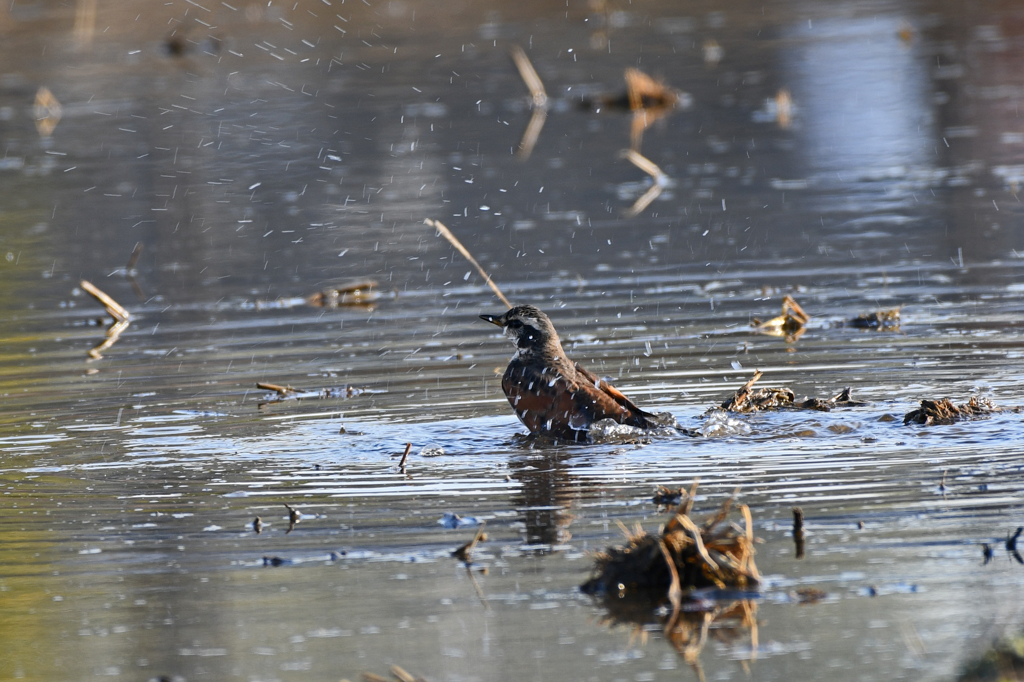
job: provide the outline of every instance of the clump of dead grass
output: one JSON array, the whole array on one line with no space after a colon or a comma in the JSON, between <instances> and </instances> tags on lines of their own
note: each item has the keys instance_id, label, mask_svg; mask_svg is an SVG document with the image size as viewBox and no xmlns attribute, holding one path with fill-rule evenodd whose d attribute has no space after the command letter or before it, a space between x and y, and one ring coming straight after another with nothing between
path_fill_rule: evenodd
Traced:
<instances>
[{"instance_id":1,"label":"clump of dead grass","mask_svg":"<svg viewBox=\"0 0 1024 682\"><path fill-rule=\"evenodd\" d=\"M729 497L719 510L699 525L690 518L697 484L695 482L661 531L656 533L645 532L638 526L632 531L625 529L627 544L597 553L592 577L581 588L587 593L667 590L676 610L684 591L703 588L746 589L758 586L761 578L754 561L754 540L751 515L747 505L738 505L745 525L741 526L733 522L725 523L733 508L735 497Z\"/></svg>"},{"instance_id":2,"label":"clump of dead grass","mask_svg":"<svg viewBox=\"0 0 1024 682\"><path fill-rule=\"evenodd\" d=\"M959 421L979 418L1001 411L990 399L973 395L966 404L955 405L947 398L936 400L922 400L919 408L907 413L904 418L904 424L915 423L928 426L932 425L951 424Z\"/></svg>"}]
</instances>

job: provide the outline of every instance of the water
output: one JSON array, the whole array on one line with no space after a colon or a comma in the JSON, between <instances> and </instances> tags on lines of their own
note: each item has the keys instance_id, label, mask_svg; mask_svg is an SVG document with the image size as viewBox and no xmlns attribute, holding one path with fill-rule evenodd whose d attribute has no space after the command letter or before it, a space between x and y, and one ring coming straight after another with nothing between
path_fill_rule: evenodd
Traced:
<instances>
[{"instance_id":1,"label":"water","mask_svg":"<svg viewBox=\"0 0 1024 682\"><path fill-rule=\"evenodd\" d=\"M1022 569L1001 546L1021 520L1020 414L930 429L900 423L921 398L987 396L1003 407L1021 405L1021 145L1018 11L1011 4L967 11L940 3L792 3L755 9L744 4L596 3L440 6L419 2L91 4L14 3L0 8L0 315L6 331L0 351L0 545L0 678L350 679L397 664L430 680L697 678L653 626L646 642L603 624L603 607L576 589L590 574L589 552L622 541L617 522L655 529L665 516L650 502L655 486L701 481L698 514L710 512L738 487L754 516L764 588L757 597L758 650L744 629L714 628L699 660L706 679L889 679L948 679L1002 633L1019 627ZM549 311L570 353L647 408L671 412L689 428L760 368L763 384L825 398L850 385L861 407L749 416L725 435L565 447L526 442L499 386L512 347L476 315L502 308L468 263L424 224L425 217L444 221L511 298ZM631 143L628 113L582 110L578 99L622 92L624 68L641 68L693 98L645 130L640 150L670 176L663 192L633 219L623 216L652 180L619 155ZM508 54L513 43L525 47L551 98L547 119L529 159L516 153L531 116L529 96ZM334 281L371 278L381 296L371 304L320 308L296 302ZM776 316L786 293L813 316L806 334L794 342L751 332L750 319ZM130 328L92 360L108 320L78 281L90 280L132 311ZM477 529L438 524L448 512L487 521L475 582L450 553ZM837 325L859 314L903 305L899 332L870 332ZM32 102L42 85L62 104L50 137L38 132ZM338 396L274 402L256 381ZM797 560L789 532L794 505L807 516L806 558ZM791 124L780 122L780 89L791 93ZM798 589L823 589L819 603L799 603ZM145 246L130 278L124 269L137 242ZM286 502L304 515L290 533ZM407 442L413 445L405 473L396 466ZM995 560L983 565L981 542L994 546Z\"/></svg>"}]
</instances>

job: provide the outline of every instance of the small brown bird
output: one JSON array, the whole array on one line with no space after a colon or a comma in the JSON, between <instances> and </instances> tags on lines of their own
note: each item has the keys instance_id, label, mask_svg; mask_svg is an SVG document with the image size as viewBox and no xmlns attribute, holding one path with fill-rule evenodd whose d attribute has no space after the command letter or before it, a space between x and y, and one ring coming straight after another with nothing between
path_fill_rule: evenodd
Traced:
<instances>
[{"instance_id":1,"label":"small brown bird","mask_svg":"<svg viewBox=\"0 0 1024 682\"><path fill-rule=\"evenodd\" d=\"M502 378L502 388L516 414L532 434L539 434L570 441L587 441L590 426L597 421L609 418L621 424L642 428L651 428L655 423L655 416L639 408L614 387L566 357L557 333L547 315L533 305L520 305L512 308L501 316L481 315L481 319L501 327L518 348Z\"/></svg>"}]
</instances>

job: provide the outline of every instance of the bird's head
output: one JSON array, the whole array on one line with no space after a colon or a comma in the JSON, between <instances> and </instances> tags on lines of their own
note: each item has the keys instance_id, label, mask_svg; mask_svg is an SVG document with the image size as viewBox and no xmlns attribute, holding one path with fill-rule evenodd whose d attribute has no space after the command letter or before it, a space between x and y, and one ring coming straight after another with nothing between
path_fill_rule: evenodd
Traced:
<instances>
[{"instance_id":1,"label":"bird's head","mask_svg":"<svg viewBox=\"0 0 1024 682\"><path fill-rule=\"evenodd\" d=\"M561 344L556 331L547 315L535 306L529 305L520 305L512 308L502 315L498 316L488 315L480 315L481 319L501 327L507 337L511 339L518 349L523 352L540 351L546 350L556 353L561 350Z\"/></svg>"}]
</instances>

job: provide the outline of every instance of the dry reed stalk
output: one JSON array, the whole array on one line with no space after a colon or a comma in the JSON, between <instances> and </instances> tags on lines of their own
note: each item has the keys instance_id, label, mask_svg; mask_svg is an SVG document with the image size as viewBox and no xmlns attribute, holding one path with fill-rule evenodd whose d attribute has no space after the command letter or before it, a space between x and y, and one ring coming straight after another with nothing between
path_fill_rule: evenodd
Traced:
<instances>
[{"instance_id":1,"label":"dry reed stalk","mask_svg":"<svg viewBox=\"0 0 1024 682\"><path fill-rule=\"evenodd\" d=\"M399 463L399 468L404 470L407 460L408 456L411 450L412 444L411 443L407 443L403 454L401 455L401 459Z\"/></svg>"},{"instance_id":2,"label":"dry reed stalk","mask_svg":"<svg viewBox=\"0 0 1024 682\"><path fill-rule=\"evenodd\" d=\"M652 177L653 183L649 189L641 196L635 202L624 214L628 217L634 217L646 209L664 190L670 183L670 179L656 164L633 149L628 149L623 154L628 160Z\"/></svg>"},{"instance_id":3,"label":"dry reed stalk","mask_svg":"<svg viewBox=\"0 0 1024 682\"><path fill-rule=\"evenodd\" d=\"M443 236L476 268L478 272L485 280L488 285L502 302L509 308L514 307L504 295L493 281L489 275L462 244L443 223L427 218L424 223L434 228Z\"/></svg>"},{"instance_id":4,"label":"dry reed stalk","mask_svg":"<svg viewBox=\"0 0 1024 682\"><path fill-rule=\"evenodd\" d=\"M273 391L277 393L281 396L286 396L297 393L296 389L289 386L284 386L263 382L257 382L255 386L259 389Z\"/></svg>"},{"instance_id":5,"label":"dry reed stalk","mask_svg":"<svg viewBox=\"0 0 1024 682\"><path fill-rule=\"evenodd\" d=\"M87 280L81 280L80 286L100 302L104 306L106 310L117 322L128 321L131 317L129 312L112 298Z\"/></svg>"},{"instance_id":6,"label":"dry reed stalk","mask_svg":"<svg viewBox=\"0 0 1024 682\"><path fill-rule=\"evenodd\" d=\"M543 108L547 106L548 97L542 81L536 71L525 52L520 46L514 45L511 50L511 55L516 66L525 84L530 91L534 107Z\"/></svg>"}]
</instances>

